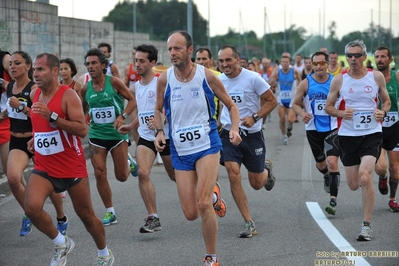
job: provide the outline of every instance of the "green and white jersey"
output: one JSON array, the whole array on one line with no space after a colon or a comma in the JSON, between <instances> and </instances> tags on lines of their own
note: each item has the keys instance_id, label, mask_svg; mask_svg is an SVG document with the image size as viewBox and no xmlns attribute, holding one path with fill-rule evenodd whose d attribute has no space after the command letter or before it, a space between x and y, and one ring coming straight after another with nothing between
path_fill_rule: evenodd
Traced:
<instances>
[{"instance_id":1,"label":"green and white jersey","mask_svg":"<svg viewBox=\"0 0 399 266\"><path fill-rule=\"evenodd\" d=\"M119 140L128 139L128 135L121 134L115 129L113 125L116 119L124 111L124 98L116 92L111 83L111 76L107 75L106 76L104 89L100 92L95 91L92 85L92 80L88 81L85 99L89 106L90 122L89 138L95 138L105 140Z\"/></svg>"},{"instance_id":2,"label":"green and white jersey","mask_svg":"<svg viewBox=\"0 0 399 266\"><path fill-rule=\"evenodd\" d=\"M399 85L397 80L395 71L391 71L391 77L390 82L386 84L387 89L391 103L391 107L389 111L383 121L382 126L385 127L390 127L394 124L398 122L399 113L398 110L399 89ZM380 99L379 104L379 108L381 109L382 107L382 103Z\"/></svg>"}]
</instances>

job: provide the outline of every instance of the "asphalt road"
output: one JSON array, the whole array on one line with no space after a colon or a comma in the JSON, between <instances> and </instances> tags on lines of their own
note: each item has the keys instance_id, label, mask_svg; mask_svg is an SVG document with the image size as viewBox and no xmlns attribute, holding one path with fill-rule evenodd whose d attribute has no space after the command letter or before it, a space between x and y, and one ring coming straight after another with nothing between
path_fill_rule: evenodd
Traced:
<instances>
[{"instance_id":1,"label":"asphalt road","mask_svg":"<svg viewBox=\"0 0 399 266\"><path fill-rule=\"evenodd\" d=\"M306 139L302 122L294 124L293 134L287 146L282 145L276 112L272 113L272 122L267 122L265 133L267 148L267 157L272 160L277 181L273 191L260 190L256 191L250 187L245 169L242 168L242 180L248 199L252 216L256 224L258 235L248 239L238 238L238 234L243 228L243 220L231 196L227 174L224 168L220 167L219 182L222 189L222 196L227 203L227 215L219 219L219 237L217 254L221 265L229 266L250 265L358 265L395 266L399 265L398 251L399 247L398 226L399 214L388 211L388 197L380 195L377 188L378 176L374 175L376 198L375 207L371 224L374 234L373 240L369 242L357 242L356 237L360 233L362 220L361 191L350 191L347 185L344 170L341 164L341 184L338 198L337 215L328 217L323 208L328 204L329 196L323 189L323 178L316 168ZM106 227L108 246L114 253L117 265L201 265L205 250L200 228L200 218L192 222L185 220L178 199L175 184L169 180L162 166L153 166L152 179L156 188L158 210L163 230L152 234L140 234L139 230L147 214L138 189L138 181L132 177L125 183L118 182L113 176L113 165L110 156L107 162L110 183L113 190L114 205L118 218L117 224ZM11 194L0 200L0 266L29 265L49 265L53 252L53 243L35 228L29 236L19 237L22 214L21 209ZM68 265L95 265L97 250L91 238L74 212L69 197L64 200L64 207L70 222L68 234L76 243L75 249L68 257ZM92 198L96 213L101 219L104 215L105 211L96 189L92 166L88 160ZM55 219L55 213L51 202L47 201L44 207ZM135 148L131 146L130 150L133 154Z\"/></svg>"}]
</instances>

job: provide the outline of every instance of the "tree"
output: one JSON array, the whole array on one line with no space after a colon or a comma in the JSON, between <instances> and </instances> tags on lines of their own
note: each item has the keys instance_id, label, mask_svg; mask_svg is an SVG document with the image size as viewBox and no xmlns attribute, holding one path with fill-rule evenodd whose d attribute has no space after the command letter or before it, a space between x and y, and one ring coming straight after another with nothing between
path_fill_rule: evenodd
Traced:
<instances>
[{"instance_id":1,"label":"tree","mask_svg":"<svg viewBox=\"0 0 399 266\"><path fill-rule=\"evenodd\" d=\"M187 3L174 0L169 1L163 0L139 0L136 5L136 26L138 32L150 34L151 38L155 40L166 40L171 32L177 30L187 30ZM108 16L104 17L102 21L113 22L115 30L126 31L133 31L133 3L129 1L125 0L124 1L115 5L114 9L109 12ZM207 39L207 22L200 14L196 5L193 3L193 25L195 25L193 32L193 38L196 43L206 43Z\"/></svg>"}]
</instances>

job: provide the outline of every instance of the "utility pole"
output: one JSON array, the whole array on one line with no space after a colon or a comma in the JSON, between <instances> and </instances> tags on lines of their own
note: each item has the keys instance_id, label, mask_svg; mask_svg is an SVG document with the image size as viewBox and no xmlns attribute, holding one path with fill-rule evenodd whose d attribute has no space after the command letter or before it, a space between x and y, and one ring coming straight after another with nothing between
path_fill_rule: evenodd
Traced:
<instances>
[{"instance_id":1,"label":"utility pole","mask_svg":"<svg viewBox=\"0 0 399 266\"><path fill-rule=\"evenodd\" d=\"M193 38L191 39L195 39L193 37L193 30L192 13L192 0L188 0L187 9L187 30L190 35Z\"/></svg>"}]
</instances>

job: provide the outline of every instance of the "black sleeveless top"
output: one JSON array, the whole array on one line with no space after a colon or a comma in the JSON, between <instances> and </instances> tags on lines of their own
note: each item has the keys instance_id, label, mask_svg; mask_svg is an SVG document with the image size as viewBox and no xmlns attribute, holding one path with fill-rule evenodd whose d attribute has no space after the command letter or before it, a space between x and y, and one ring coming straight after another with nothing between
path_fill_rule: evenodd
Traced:
<instances>
[{"instance_id":1,"label":"black sleeveless top","mask_svg":"<svg viewBox=\"0 0 399 266\"><path fill-rule=\"evenodd\" d=\"M14 133L23 133L32 131L32 126L30 117L24 114L17 109L10 107L7 101L7 109L9 110L8 115L10 119L10 131ZM32 102L30 98L30 94L32 86L36 84L31 80L19 94L13 94L12 91L13 85L15 81L11 81L7 87L7 98L14 96L22 103L30 108L32 106Z\"/></svg>"}]
</instances>

